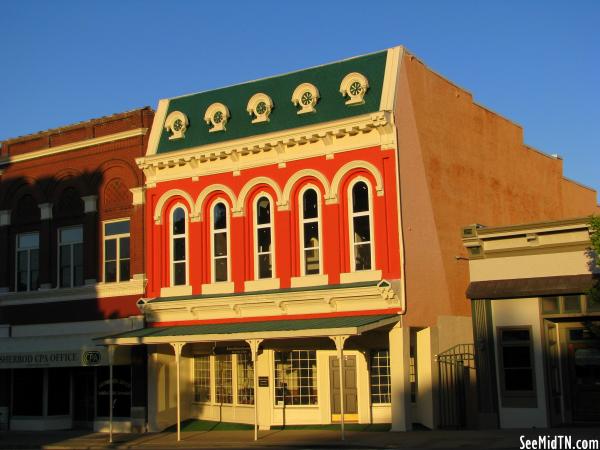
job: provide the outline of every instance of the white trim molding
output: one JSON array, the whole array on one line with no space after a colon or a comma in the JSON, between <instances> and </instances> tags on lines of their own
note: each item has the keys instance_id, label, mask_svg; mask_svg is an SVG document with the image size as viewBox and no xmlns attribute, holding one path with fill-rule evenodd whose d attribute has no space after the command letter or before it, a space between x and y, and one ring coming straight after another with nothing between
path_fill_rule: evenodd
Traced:
<instances>
[{"instance_id":1,"label":"white trim molding","mask_svg":"<svg viewBox=\"0 0 600 450\"><path fill-rule=\"evenodd\" d=\"M96 195L87 195L89 196L84 196L80 198L84 201L84 213L97 212L97 204L98 196Z\"/></svg>"},{"instance_id":2,"label":"white trim molding","mask_svg":"<svg viewBox=\"0 0 600 450\"><path fill-rule=\"evenodd\" d=\"M13 156L9 156L6 159L0 160L0 165L12 164L38 158L45 157L62 153L81 149L93 146L116 141L138 136L142 136L146 134L148 130L147 128L139 128L135 129L99 137L71 143L36 151Z\"/></svg>"},{"instance_id":3,"label":"white trim molding","mask_svg":"<svg viewBox=\"0 0 600 450\"><path fill-rule=\"evenodd\" d=\"M53 204L51 203L40 203L42 204L38 204L38 206L40 210L40 220L51 220L53 217Z\"/></svg>"},{"instance_id":4,"label":"white trim molding","mask_svg":"<svg viewBox=\"0 0 600 450\"><path fill-rule=\"evenodd\" d=\"M223 184L211 184L203 189L198 196L195 203L195 211L199 221L204 220L202 215L204 203L207 197L211 194L217 192L221 192L229 199L232 210L236 209L238 201L237 197L231 188Z\"/></svg>"},{"instance_id":5,"label":"white trim molding","mask_svg":"<svg viewBox=\"0 0 600 450\"><path fill-rule=\"evenodd\" d=\"M244 216L245 210L245 206L246 198L252 189L258 185L263 184L267 185L273 189L277 197L277 202L278 210L283 204L283 195L281 189L276 181L270 178L263 176L257 177L250 180L244 185L239 194L238 201L233 212L234 217ZM269 194L268 196L271 202L273 202L273 200ZM271 207L273 207L272 203Z\"/></svg>"},{"instance_id":6,"label":"white trim molding","mask_svg":"<svg viewBox=\"0 0 600 450\"><path fill-rule=\"evenodd\" d=\"M284 165L288 162L321 156L325 156L330 159L337 153L378 146L385 150L395 148L395 129L391 112L381 111L340 120L244 138L218 143L199 146L177 151L155 154L135 159L138 166L145 172L147 188L159 182L197 177L199 173L206 175L225 173L238 174L242 170L273 164Z\"/></svg>"},{"instance_id":7,"label":"white trim molding","mask_svg":"<svg viewBox=\"0 0 600 450\"><path fill-rule=\"evenodd\" d=\"M131 188L129 189L132 194L132 204L133 206L137 206L145 204L145 187L141 186L143 187L137 187Z\"/></svg>"},{"instance_id":8,"label":"white trim molding","mask_svg":"<svg viewBox=\"0 0 600 450\"><path fill-rule=\"evenodd\" d=\"M301 169L290 176L284 187L282 198L281 205L278 209L281 211L290 209L290 200L291 192L297 182L305 178L313 177L320 182L324 191L323 193L325 200L331 197L331 190L330 183L322 172L314 169Z\"/></svg>"},{"instance_id":9,"label":"white trim molding","mask_svg":"<svg viewBox=\"0 0 600 450\"><path fill-rule=\"evenodd\" d=\"M334 204L339 202L339 190L341 181L347 173L354 169L363 169L369 172L374 178L376 183L375 190L378 196L384 196L383 178L379 170L371 163L363 160L356 160L347 163L339 169L334 176L331 185L330 197L326 199L326 204ZM369 183L370 190L372 188L370 181Z\"/></svg>"},{"instance_id":10,"label":"white trim molding","mask_svg":"<svg viewBox=\"0 0 600 450\"><path fill-rule=\"evenodd\" d=\"M197 218L196 212L195 205L192 198L189 193L180 189L170 189L161 195L161 196L157 202L154 211L154 218L155 224L159 225L162 224L163 210L165 205L167 201L174 197L179 196L183 198L187 203L188 208L186 208L187 214L189 214L191 221L195 221L194 218Z\"/></svg>"}]
</instances>

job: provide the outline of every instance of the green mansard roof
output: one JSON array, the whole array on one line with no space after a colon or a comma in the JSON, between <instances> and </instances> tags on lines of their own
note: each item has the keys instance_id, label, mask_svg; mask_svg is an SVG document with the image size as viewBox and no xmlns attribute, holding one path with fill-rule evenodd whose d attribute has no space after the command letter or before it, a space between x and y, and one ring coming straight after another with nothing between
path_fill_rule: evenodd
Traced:
<instances>
[{"instance_id":1,"label":"green mansard roof","mask_svg":"<svg viewBox=\"0 0 600 450\"><path fill-rule=\"evenodd\" d=\"M170 134L161 123L161 133L157 153L163 153L216 143L336 120L378 111L380 107L386 62L387 50L363 56L282 75L223 88L170 99L165 118L173 111L181 111L187 116L189 123L183 139L169 140ZM346 105L347 98L340 93L340 84L345 76L356 71L368 79L369 87L364 97L364 104ZM297 114L298 108L291 101L293 91L302 83L311 83L317 87L320 96L314 113ZM252 118L246 110L250 98L255 94L261 92L270 96L273 102L273 108L268 122L252 123ZM208 107L216 101L229 107L230 117L225 131L209 132L210 127L203 119Z\"/></svg>"}]
</instances>

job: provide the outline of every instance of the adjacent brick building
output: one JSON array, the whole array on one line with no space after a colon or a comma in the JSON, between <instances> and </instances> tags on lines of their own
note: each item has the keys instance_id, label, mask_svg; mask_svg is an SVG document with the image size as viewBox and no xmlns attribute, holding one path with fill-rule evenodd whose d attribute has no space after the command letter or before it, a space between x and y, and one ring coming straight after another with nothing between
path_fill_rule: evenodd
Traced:
<instances>
[{"instance_id":1,"label":"adjacent brick building","mask_svg":"<svg viewBox=\"0 0 600 450\"><path fill-rule=\"evenodd\" d=\"M11 429L38 429L69 428L76 425L101 427L103 416L107 416L108 403L99 400L106 397L107 351L91 342L93 337L138 327L143 323L136 303L144 292L144 212L143 177L134 160L144 154L154 112L149 107L4 141L0 150L0 314L0 406L3 418L8 418ZM132 407L142 407L142 421L145 402L144 349L139 353L126 351L116 355L122 394L114 406L130 421ZM140 375L132 382L132 370Z\"/></svg>"}]
</instances>

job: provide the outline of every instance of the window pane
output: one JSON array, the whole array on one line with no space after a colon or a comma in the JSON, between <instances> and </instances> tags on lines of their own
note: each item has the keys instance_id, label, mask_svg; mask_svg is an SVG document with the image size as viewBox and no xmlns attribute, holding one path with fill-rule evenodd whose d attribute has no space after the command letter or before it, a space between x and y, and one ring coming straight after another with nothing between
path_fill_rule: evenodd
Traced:
<instances>
[{"instance_id":1,"label":"window pane","mask_svg":"<svg viewBox=\"0 0 600 450\"><path fill-rule=\"evenodd\" d=\"M303 194L303 215L304 219L314 218L318 218L318 202L316 190L310 189Z\"/></svg>"},{"instance_id":2,"label":"window pane","mask_svg":"<svg viewBox=\"0 0 600 450\"><path fill-rule=\"evenodd\" d=\"M228 280L227 271L227 258L219 258L214 261L215 271L215 281L218 282L222 281L226 281Z\"/></svg>"},{"instance_id":3,"label":"window pane","mask_svg":"<svg viewBox=\"0 0 600 450\"><path fill-rule=\"evenodd\" d=\"M371 353L371 377L371 402L375 404L386 403L391 403L391 380L389 366L389 350L373 350Z\"/></svg>"},{"instance_id":4,"label":"window pane","mask_svg":"<svg viewBox=\"0 0 600 450\"><path fill-rule=\"evenodd\" d=\"M304 241L304 248L315 248L319 246L319 237L318 222L311 222L309 223L305 223L303 227Z\"/></svg>"},{"instance_id":5,"label":"window pane","mask_svg":"<svg viewBox=\"0 0 600 450\"><path fill-rule=\"evenodd\" d=\"M18 235L18 249L36 248L40 247L39 246L39 235L36 231L36 233L26 233Z\"/></svg>"},{"instance_id":6,"label":"window pane","mask_svg":"<svg viewBox=\"0 0 600 450\"><path fill-rule=\"evenodd\" d=\"M533 390L532 369L507 369L504 371L505 385L505 389L508 391L529 391Z\"/></svg>"},{"instance_id":7,"label":"window pane","mask_svg":"<svg viewBox=\"0 0 600 450\"><path fill-rule=\"evenodd\" d=\"M84 284L83 267L83 244L79 243L77 244L72 244L73 248L73 286L81 286Z\"/></svg>"},{"instance_id":8,"label":"window pane","mask_svg":"<svg viewBox=\"0 0 600 450\"><path fill-rule=\"evenodd\" d=\"M120 266L120 276L119 281L128 281L130 278L130 260L128 259L122 259L119 264Z\"/></svg>"},{"instance_id":9,"label":"window pane","mask_svg":"<svg viewBox=\"0 0 600 450\"><path fill-rule=\"evenodd\" d=\"M361 212L368 211L369 209L368 186L362 181L355 184L352 189L353 208L353 212Z\"/></svg>"},{"instance_id":10,"label":"window pane","mask_svg":"<svg viewBox=\"0 0 600 450\"><path fill-rule=\"evenodd\" d=\"M271 222L270 213L270 203L267 197L261 197L257 202L257 224L267 224Z\"/></svg>"},{"instance_id":11,"label":"window pane","mask_svg":"<svg viewBox=\"0 0 600 450\"><path fill-rule=\"evenodd\" d=\"M68 245L64 245L60 247L59 266L60 273L59 277L60 287L71 287L71 247Z\"/></svg>"},{"instance_id":12,"label":"window pane","mask_svg":"<svg viewBox=\"0 0 600 450\"><path fill-rule=\"evenodd\" d=\"M181 234L185 234L185 213L183 208L177 208L173 213L173 222L172 226L174 235Z\"/></svg>"},{"instance_id":13,"label":"window pane","mask_svg":"<svg viewBox=\"0 0 600 450\"><path fill-rule=\"evenodd\" d=\"M43 379L44 373L43 369L15 369L13 372L13 406L12 415L17 416L43 416L43 400L44 396Z\"/></svg>"},{"instance_id":14,"label":"window pane","mask_svg":"<svg viewBox=\"0 0 600 450\"><path fill-rule=\"evenodd\" d=\"M237 400L239 404L254 404L254 375L253 364L250 353L241 353L237 355Z\"/></svg>"},{"instance_id":15,"label":"window pane","mask_svg":"<svg viewBox=\"0 0 600 450\"><path fill-rule=\"evenodd\" d=\"M210 355L194 355L194 400L197 402L210 402L210 381L211 383L210 359Z\"/></svg>"},{"instance_id":16,"label":"window pane","mask_svg":"<svg viewBox=\"0 0 600 450\"><path fill-rule=\"evenodd\" d=\"M215 257L222 256L227 256L227 233L220 232L222 233L215 233L213 239L213 249Z\"/></svg>"},{"instance_id":17,"label":"window pane","mask_svg":"<svg viewBox=\"0 0 600 450\"><path fill-rule=\"evenodd\" d=\"M17 253L17 291L26 291L28 287L27 285L28 281L28 251L24 250Z\"/></svg>"},{"instance_id":18,"label":"window pane","mask_svg":"<svg viewBox=\"0 0 600 450\"><path fill-rule=\"evenodd\" d=\"M48 368L48 415L70 415L70 369L66 368Z\"/></svg>"},{"instance_id":19,"label":"window pane","mask_svg":"<svg viewBox=\"0 0 600 450\"><path fill-rule=\"evenodd\" d=\"M185 262L174 263L174 285L185 285L186 283L186 266Z\"/></svg>"},{"instance_id":20,"label":"window pane","mask_svg":"<svg viewBox=\"0 0 600 450\"><path fill-rule=\"evenodd\" d=\"M531 366L529 346L512 346L506 347L506 345L503 349L503 362L505 368L518 368L529 367Z\"/></svg>"},{"instance_id":21,"label":"window pane","mask_svg":"<svg viewBox=\"0 0 600 450\"><path fill-rule=\"evenodd\" d=\"M257 230L258 240L258 253L267 252L271 252L271 231L270 227L268 228L262 228Z\"/></svg>"},{"instance_id":22,"label":"window pane","mask_svg":"<svg viewBox=\"0 0 600 450\"><path fill-rule=\"evenodd\" d=\"M363 216L359 217L353 217L354 235L354 242L357 243L362 242L366 242L370 241L370 224L368 216Z\"/></svg>"},{"instance_id":23,"label":"window pane","mask_svg":"<svg viewBox=\"0 0 600 450\"><path fill-rule=\"evenodd\" d=\"M317 383L316 352L313 350L295 350L288 352L275 352L275 400L276 404L282 402L289 405L309 405L317 403Z\"/></svg>"},{"instance_id":24,"label":"window pane","mask_svg":"<svg viewBox=\"0 0 600 450\"><path fill-rule=\"evenodd\" d=\"M354 246L355 252L355 270L371 270L371 248L370 244L360 244Z\"/></svg>"},{"instance_id":25,"label":"window pane","mask_svg":"<svg viewBox=\"0 0 600 450\"><path fill-rule=\"evenodd\" d=\"M216 383L215 381L216 399L216 403L233 403L232 371L232 360L231 355L217 355L215 358Z\"/></svg>"},{"instance_id":26,"label":"window pane","mask_svg":"<svg viewBox=\"0 0 600 450\"><path fill-rule=\"evenodd\" d=\"M116 259L116 239L107 239L109 240L105 240L105 261L111 261Z\"/></svg>"},{"instance_id":27,"label":"window pane","mask_svg":"<svg viewBox=\"0 0 600 450\"><path fill-rule=\"evenodd\" d=\"M116 261L109 261L105 262L105 282L115 282L116 280Z\"/></svg>"},{"instance_id":28,"label":"window pane","mask_svg":"<svg viewBox=\"0 0 600 450\"><path fill-rule=\"evenodd\" d=\"M569 296L565 296L563 300L564 304L564 312L581 312L580 296L578 295L573 295Z\"/></svg>"},{"instance_id":29,"label":"window pane","mask_svg":"<svg viewBox=\"0 0 600 450\"><path fill-rule=\"evenodd\" d=\"M30 290L35 290L39 288L39 250L35 249L36 250L30 250L30 269L29 267L30 273Z\"/></svg>"},{"instance_id":30,"label":"window pane","mask_svg":"<svg viewBox=\"0 0 600 450\"><path fill-rule=\"evenodd\" d=\"M319 274L319 249L311 249L309 250L305 250L305 274L309 275L312 274Z\"/></svg>"},{"instance_id":31,"label":"window pane","mask_svg":"<svg viewBox=\"0 0 600 450\"><path fill-rule=\"evenodd\" d=\"M213 213L214 219L213 226L215 230L220 229L225 229L227 225L226 214L226 209L224 203L219 203L215 205Z\"/></svg>"},{"instance_id":32,"label":"window pane","mask_svg":"<svg viewBox=\"0 0 600 450\"><path fill-rule=\"evenodd\" d=\"M105 236L108 236L120 234L129 234L130 230L130 223L129 219L124 221L105 223Z\"/></svg>"},{"instance_id":33,"label":"window pane","mask_svg":"<svg viewBox=\"0 0 600 450\"><path fill-rule=\"evenodd\" d=\"M174 261L180 261L185 260L186 256L186 251L185 238L176 238L174 239L173 240L173 257Z\"/></svg>"},{"instance_id":34,"label":"window pane","mask_svg":"<svg viewBox=\"0 0 600 450\"><path fill-rule=\"evenodd\" d=\"M83 234L82 227L78 226L79 227L74 227L64 228L60 230L60 243L64 244L66 243L81 242L83 239Z\"/></svg>"},{"instance_id":35,"label":"window pane","mask_svg":"<svg viewBox=\"0 0 600 450\"><path fill-rule=\"evenodd\" d=\"M542 309L543 313L551 314L552 313L558 313L560 312L559 305L559 298L557 297L543 297L542 300Z\"/></svg>"},{"instance_id":36,"label":"window pane","mask_svg":"<svg viewBox=\"0 0 600 450\"><path fill-rule=\"evenodd\" d=\"M116 364L113 368L113 413L114 417L131 417L131 366L127 365L121 366ZM97 397L96 403L97 407L97 417L107 417L109 414L109 403L110 389L109 366L96 367L97 379L98 384L96 389Z\"/></svg>"},{"instance_id":37,"label":"window pane","mask_svg":"<svg viewBox=\"0 0 600 450\"><path fill-rule=\"evenodd\" d=\"M258 259L259 265L259 278L272 278L272 267L271 254L262 254L264 255L259 255Z\"/></svg>"},{"instance_id":38,"label":"window pane","mask_svg":"<svg viewBox=\"0 0 600 450\"><path fill-rule=\"evenodd\" d=\"M525 341L529 341L530 336L529 334L529 330L525 329L514 329L512 330L502 330L502 342Z\"/></svg>"},{"instance_id":39,"label":"window pane","mask_svg":"<svg viewBox=\"0 0 600 450\"><path fill-rule=\"evenodd\" d=\"M595 311L600 311L600 298L595 298L592 296L588 296L586 297L587 301L587 310L597 312Z\"/></svg>"},{"instance_id":40,"label":"window pane","mask_svg":"<svg viewBox=\"0 0 600 450\"><path fill-rule=\"evenodd\" d=\"M120 258L129 258L130 256L130 239L127 237L123 237L119 239Z\"/></svg>"}]
</instances>

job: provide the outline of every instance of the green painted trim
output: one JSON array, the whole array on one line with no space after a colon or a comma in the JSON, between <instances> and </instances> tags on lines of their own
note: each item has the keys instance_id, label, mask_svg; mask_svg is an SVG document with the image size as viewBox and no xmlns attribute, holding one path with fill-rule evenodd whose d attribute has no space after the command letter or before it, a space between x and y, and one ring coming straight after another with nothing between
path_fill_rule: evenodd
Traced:
<instances>
[{"instance_id":1,"label":"green painted trim","mask_svg":"<svg viewBox=\"0 0 600 450\"><path fill-rule=\"evenodd\" d=\"M149 303L153 303L173 301L198 300L207 299L233 297L275 294L284 294L292 292L315 291L334 289L365 287L376 286L381 280L375 281L360 282L332 285L326 285L306 287L288 288L235 293L200 295L191 295L179 296L161 297L150 300Z\"/></svg>"},{"instance_id":2,"label":"green painted trim","mask_svg":"<svg viewBox=\"0 0 600 450\"><path fill-rule=\"evenodd\" d=\"M352 316L334 317L311 319L271 320L256 322L245 322L210 324L157 327L150 327L95 339L102 339L164 337L194 335L207 335L261 332L282 331L297 331L314 329L355 328L367 325L397 316L397 314L382 314L384 315Z\"/></svg>"},{"instance_id":3,"label":"green painted trim","mask_svg":"<svg viewBox=\"0 0 600 450\"><path fill-rule=\"evenodd\" d=\"M167 115L174 111L180 111L186 114L189 120L189 125L184 139L170 141L168 133L161 124L161 136L157 150L158 154L279 131L336 120L378 111L380 106L388 50L278 76L171 99L169 105ZM347 99L339 91L340 82L349 72L359 72L366 76L369 81L369 88L364 98L365 103L361 105L344 105ZM320 96L315 113L297 114L298 108L291 103L292 94L296 87L305 82L312 83L318 88ZM268 122L252 124L252 118L246 110L248 101L255 93L264 92L272 98L274 105ZM231 113L225 131L209 133L209 127L204 120L204 115L208 107L215 102L224 103Z\"/></svg>"}]
</instances>

